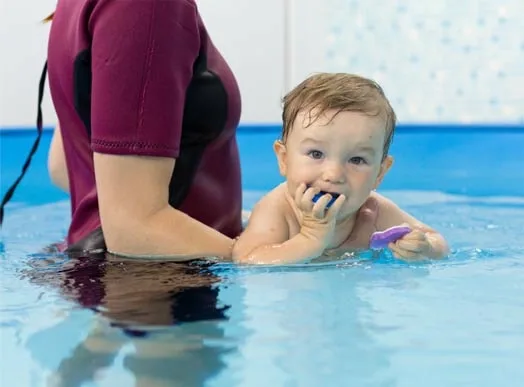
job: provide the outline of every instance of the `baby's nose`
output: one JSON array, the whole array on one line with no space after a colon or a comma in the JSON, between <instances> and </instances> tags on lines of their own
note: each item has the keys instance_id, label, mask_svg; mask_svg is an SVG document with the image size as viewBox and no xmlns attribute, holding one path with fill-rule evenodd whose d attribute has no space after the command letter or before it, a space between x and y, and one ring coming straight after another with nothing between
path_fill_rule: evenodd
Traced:
<instances>
[{"instance_id":1,"label":"baby's nose","mask_svg":"<svg viewBox=\"0 0 524 387\"><path fill-rule=\"evenodd\" d=\"M324 171L323 177L325 181L335 184L345 183L344 182L344 172L343 167L338 164L332 163L334 164L327 165Z\"/></svg>"}]
</instances>

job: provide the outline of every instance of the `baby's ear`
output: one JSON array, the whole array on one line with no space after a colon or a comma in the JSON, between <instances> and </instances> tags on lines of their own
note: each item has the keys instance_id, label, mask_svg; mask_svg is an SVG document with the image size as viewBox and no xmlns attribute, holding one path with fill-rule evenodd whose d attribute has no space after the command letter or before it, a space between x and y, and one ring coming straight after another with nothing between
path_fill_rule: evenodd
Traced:
<instances>
[{"instance_id":1,"label":"baby's ear","mask_svg":"<svg viewBox=\"0 0 524 387\"><path fill-rule=\"evenodd\" d=\"M382 162L381 164L379 173L374 186L375 189L381 184L384 177L390 169L392 167L394 160L392 156L388 155Z\"/></svg>"},{"instance_id":2,"label":"baby's ear","mask_svg":"<svg viewBox=\"0 0 524 387\"><path fill-rule=\"evenodd\" d=\"M285 144L280 140L276 140L274 143L273 148L277 158L280 174L284 177L286 177L287 171L286 158L287 160L287 152Z\"/></svg>"}]
</instances>

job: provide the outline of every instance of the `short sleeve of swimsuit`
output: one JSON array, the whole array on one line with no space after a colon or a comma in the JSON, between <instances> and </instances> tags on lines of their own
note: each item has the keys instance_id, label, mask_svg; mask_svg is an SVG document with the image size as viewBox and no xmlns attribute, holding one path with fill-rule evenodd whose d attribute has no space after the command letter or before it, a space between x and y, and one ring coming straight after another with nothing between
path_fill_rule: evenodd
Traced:
<instances>
[{"instance_id":1,"label":"short sleeve of swimsuit","mask_svg":"<svg viewBox=\"0 0 524 387\"><path fill-rule=\"evenodd\" d=\"M91 56L92 75L91 104L91 143L93 151L101 153L144 155L178 157L186 90L192 77L194 60L198 57L199 45L197 9L189 0L100 0L96 4L89 21L89 29L92 37Z\"/></svg>"}]
</instances>

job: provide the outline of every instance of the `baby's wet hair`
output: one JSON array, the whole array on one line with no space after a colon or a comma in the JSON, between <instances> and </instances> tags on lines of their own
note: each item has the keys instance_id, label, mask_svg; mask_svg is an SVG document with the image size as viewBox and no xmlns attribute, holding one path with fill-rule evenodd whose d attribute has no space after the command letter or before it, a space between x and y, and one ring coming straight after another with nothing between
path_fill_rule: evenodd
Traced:
<instances>
[{"instance_id":1,"label":"baby's wet hair","mask_svg":"<svg viewBox=\"0 0 524 387\"><path fill-rule=\"evenodd\" d=\"M306 111L307 126L311 125L317 119L329 111L334 111L332 119L339 113L344 111L359 112L372 117L380 117L384 120L386 135L383 151L383 158L387 157L396 125L396 115L381 86L375 81L358 75L346 73L316 73L307 78L285 95L283 99L283 109L282 118L283 122L282 141L285 142L299 114Z\"/></svg>"}]
</instances>

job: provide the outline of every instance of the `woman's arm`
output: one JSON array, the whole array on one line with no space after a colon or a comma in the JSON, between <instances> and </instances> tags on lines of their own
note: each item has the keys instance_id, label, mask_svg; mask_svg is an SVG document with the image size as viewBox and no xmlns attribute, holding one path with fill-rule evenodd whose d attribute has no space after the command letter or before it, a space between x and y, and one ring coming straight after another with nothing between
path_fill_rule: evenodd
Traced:
<instances>
[{"instance_id":1,"label":"woman's arm","mask_svg":"<svg viewBox=\"0 0 524 387\"><path fill-rule=\"evenodd\" d=\"M101 216L108 224L104 225L104 235L109 249L116 253L136 255L149 254L196 256L215 255L229 257L232 243L231 239L192 219L188 216L170 207L167 201L168 187L175 161L171 159L162 159L127 156L95 155L95 172L97 176ZM69 183L60 128L57 124L50 146L48 158L49 175L54 184L66 192L69 192ZM154 235L154 239L149 239Z\"/></svg>"},{"instance_id":2,"label":"woman's arm","mask_svg":"<svg viewBox=\"0 0 524 387\"><path fill-rule=\"evenodd\" d=\"M174 260L186 260L191 258L210 256L231 257L232 239L169 205L169 188L176 160L180 156L183 121L187 92L201 48L198 11L193 1L160 1L156 0L126 1L98 0L95 4L88 24L93 41L90 46L91 68L91 99L89 128L101 223L107 249L118 255L146 257L161 257ZM200 203L204 206L214 203Z\"/></svg>"},{"instance_id":3,"label":"woman's arm","mask_svg":"<svg viewBox=\"0 0 524 387\"><path fill-rule=\"evenodd\" d=\"M48 171L50 178L54 185L55 185L67 193L69 193L69 182L65 157L65 153L64 153L62 137L59 124L58 123L54 131L50 146L48 156Z\"/></svg>"},{"instance_id":4,"label":"woman's arm","mask_svg":"<svg viewBox=\"0 0 524 387\"><path fill-rule=\"evenodd\" d=\"M177 260L208 256L214 256L230 258L233 240L210 227L171 207L168 202L169 184L176 161L171 158L158 157L114 155L95 153L94 160L101 220L106 244L109 251L119 255L130 256L154 256Z\"/></svg>"}]
</instances>

